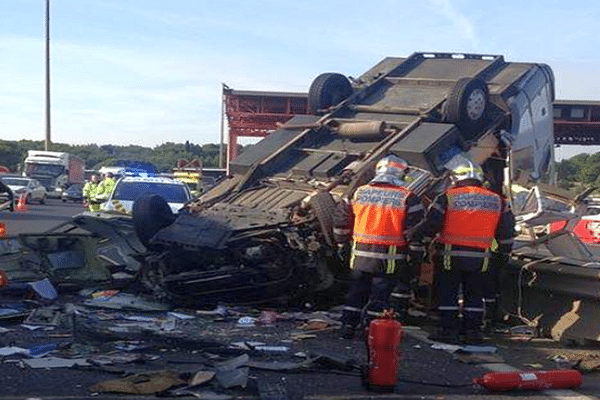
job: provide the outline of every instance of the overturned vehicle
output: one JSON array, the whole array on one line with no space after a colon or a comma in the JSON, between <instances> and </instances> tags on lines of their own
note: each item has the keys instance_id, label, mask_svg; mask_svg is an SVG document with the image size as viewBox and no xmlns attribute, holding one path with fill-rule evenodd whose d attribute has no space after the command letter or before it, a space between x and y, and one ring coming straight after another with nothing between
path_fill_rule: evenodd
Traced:
<instances>
[{"instance_id":1,"label":"overturned vehicle","mask_svg":"<svg viewBox=\"0 0 600 400\"><path fill-rule=\"evenodd\" d=\"M138 237L148 250L141 258L143 280L159 297L178 303L250 302L278 298L326 301L340 299L348 277L348 263L338 253L332 237L332 215L337 203L351 198L356 189L372 179L375 162L389 154L395 154L409 161L412 167L412 189L428 200L445 187L447 173L444 165L455 155L465 153L483 167L493 190L513 198L511 188L518 183L513 205L523 229L565 218L563 206L558 212L547 207L553 174L553 122L554 78L550 68L542 64L506 62L502 56L490 55L434 53L415 53L406 58L386 58L357 79L349 79L338 73L322 73L312 83L308 97L311 114L296 116L229 164L229 177L200 197L190 202L175 216L157 196L140 198L133 207L133 220ZM574 199L561 196L560 201L568 203Z\"/></svg>"}]
</instances>

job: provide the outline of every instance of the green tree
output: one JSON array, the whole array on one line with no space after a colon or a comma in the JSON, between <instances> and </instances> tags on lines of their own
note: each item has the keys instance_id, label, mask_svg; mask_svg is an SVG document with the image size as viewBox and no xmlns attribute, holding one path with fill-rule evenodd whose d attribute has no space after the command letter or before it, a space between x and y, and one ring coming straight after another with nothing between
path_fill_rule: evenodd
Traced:
<instances>
[{"instance_id":1,"label":"green tree","mask_svg":"<svg viewBox=\"0 0 600 400\"><path fill-rule=\"evenodd\" d=\"M219 166L219 144L194 144L189 141L185 143L166 142L153 148L131 145L126 146L89 144L83 145L72 145L60 143L51 143L50 151L68 152L77 156L84 160L88 169L97 169L103 166L113 166L121 160L147 162L154 164L159 172L169 172L175 167L177 160L182 159L190 160L195 159L201 160L204 166L210 168L215 168ZM12 141L0 140L0 165L4 165L13 171L23 164L29 150L44 150L44 142L28 140ZM226 156L226 148L223 149L223 160ZM239 152L243 150L242 145Z\"/></svg>"}]
</instances>

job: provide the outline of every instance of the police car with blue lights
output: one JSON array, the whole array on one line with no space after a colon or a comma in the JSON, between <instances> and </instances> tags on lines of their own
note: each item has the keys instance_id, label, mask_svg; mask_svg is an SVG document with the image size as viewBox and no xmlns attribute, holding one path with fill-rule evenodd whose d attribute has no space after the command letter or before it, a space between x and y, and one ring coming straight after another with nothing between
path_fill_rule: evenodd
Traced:
<instances>
[{"instance_id":1,"label":"police car with blue lights","mask_svg":"<svg viewBox=\"0 0 600 400\"><path fill-rule=\"evenodd\" d=\"M180 181L169 178L150 176L143 174L143 176L124 176L118 180L113 191L105 204L103 204L102 211L105 212L118 214L131 215L135 200L142 196L153 195L157 195L161 197L166 201L173 212L175 213L182 208L184 204L192 198L190 191L187 185Z\"/></svg>"}]
</instances>

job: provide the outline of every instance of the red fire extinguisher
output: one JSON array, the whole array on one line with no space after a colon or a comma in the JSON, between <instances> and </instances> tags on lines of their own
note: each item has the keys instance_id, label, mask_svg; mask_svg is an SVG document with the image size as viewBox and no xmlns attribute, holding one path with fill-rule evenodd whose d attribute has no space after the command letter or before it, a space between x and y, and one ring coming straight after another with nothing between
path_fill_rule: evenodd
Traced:
<instances>
[{"instance_id":1,"label":"red fire extinguisher","mask_svg":"<svg viewBox=\"0 0 600 400\"><path fill-rule=\"evenodd\" d=\"M548 371L530 371L492 372L484 374L481 378L473 379L473 383L480 385L491 391L530 390L563 389L574 388L582 385L582 374L576 370L550 370Z\"/></svg>"},{"instance_id":2,"label":"red fire extinguisher","mask_svg":"<svg viewBox=\"0 0 600 400\"><path fill-rule=\"evenodd\" d=\"M402 326L394 317L393 310L385 310L382 318L371 321L369 325L367 340L368 362L367 380L369 389L377 391L393 392L397 379L400 355L400 347L403 333Z\"/></svg>"}]
</instances>

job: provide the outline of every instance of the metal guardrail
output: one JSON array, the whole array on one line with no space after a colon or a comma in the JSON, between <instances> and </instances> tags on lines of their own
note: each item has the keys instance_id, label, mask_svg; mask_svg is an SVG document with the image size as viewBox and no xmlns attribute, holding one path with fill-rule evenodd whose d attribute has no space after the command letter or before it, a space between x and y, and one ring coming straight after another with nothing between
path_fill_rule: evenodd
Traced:
<instances>
[{"instance_id":1,"label":"metal guardrail","mask_svg":"<svg viewBox=\"0 0 600 400\"><path fill-rule=\"evenodd\" d=\"M543 255L515 254L512 260L501 272L501 308L508 315L519 318L530 325L536 326L541 334L558 340L579 342L587 340L600 341L600 325L597 320L600 313L600 270L597 263L591 263L580 265L562 257L544 257Z\"/></svg>"}]
</instances>

